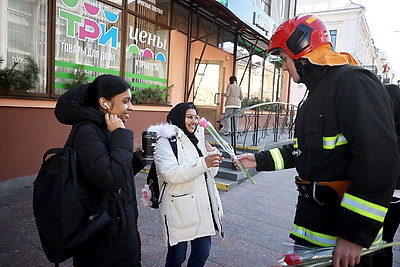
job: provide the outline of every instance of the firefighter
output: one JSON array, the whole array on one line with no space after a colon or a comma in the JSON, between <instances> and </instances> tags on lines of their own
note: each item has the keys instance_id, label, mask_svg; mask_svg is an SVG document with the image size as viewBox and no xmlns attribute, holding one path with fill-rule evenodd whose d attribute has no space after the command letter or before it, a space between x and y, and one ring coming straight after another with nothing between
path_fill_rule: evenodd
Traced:
<instances>
[{"instance_id":1,"label":"firefighter","mask_svg":"<svg viewBox=\"0 0 400 267\"><path fill-rule=\"evenodd\" d=\"M270 171L296 167L298 175L295 180L299 193L294 222L290 235L297 245L320 247L335 246L332 266L372 266L371 257L361 257L362 248L368 248L373 244L381 241L382 225L400 170L393 116L392 105L384 87L373 73L356 65L356 61L351 55L332 51L328 27L322 20L315 15L309 14L294 17L282 23L271 38L268 51L272 55L279 55L283 63L282 69L288 72L294 82L305 84L308 91L307 98L300 103L295 123L294 143L255 154L246 154L238 155L238 159L248 168L255 168L259 171Z\"/></svg>"}]
</instances>

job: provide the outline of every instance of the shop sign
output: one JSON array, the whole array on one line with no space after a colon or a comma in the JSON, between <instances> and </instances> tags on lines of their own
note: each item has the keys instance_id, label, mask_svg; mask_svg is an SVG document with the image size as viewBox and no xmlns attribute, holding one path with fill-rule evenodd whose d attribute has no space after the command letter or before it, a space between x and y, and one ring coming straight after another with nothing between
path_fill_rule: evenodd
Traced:
<instances>
[{"instance_id":1,"label":"shop sign","mask_svg":"<svg viewBox=\"0 0 400 267\"><path fill-rule=\"evenodd\" d=\"M150 47L154 47L154 49L162 50L167 51L167 40L163 39L158 36L147 31L141 30L132 26L129 26L129 33L128 38L134 42L134 44L131 44L128 48L128 52L132 53L133 55L137 55L141 56L145 58L154 59L158 61L165 62L167 61L165 54L166 53L160 52L155 53ZM155 70L159 70L159 66L158 64L145 61L138 59L136 61L136 67ZM141 44L148 47L141 50L138 45Z\"/></svg>"},{"instance_id":2,"label":"shop sign","mask_svg":"<svg viewBox=\"0 0 400 267\"><path fill-rule=\"evenodd\" d=\"M118 22L119 15L106 10L100 11L99 8L83 2L86 17L64 9L60 8L58 14L60 19L65 20L66 24L66 36L83 41L97 41L98 45L103 46L109 44L111 48L118 49L118 41L119 29L115 26L106 26ZM167 40L150 32L129 26L129 31L128 38L135 43L128 46L128 51L134 55L139 55L146 58L151 58L162 62L166 62ZM95 49L84 47L81 45L60 41L60 45L61 51L65 52L78 54L84 57L93 58L109 61L115 61L115 54L111 52L102 51ZM61 0L64 5L71 9L76 9L80 0ZM136 64L147 69L160 69L157 65L139 60ZM92 18L99 18L102 14L107 23L99 22ZM166 51L154 53L155 49ZM139 44L147 48L139 49ZM94 17L89 19L89 16ZM141 2L137 0L137 3Z\"/></svg>"},{"instance_id":3,"label":"shop sign","mask_svg":"<svg viewBox=\"0 0 400 267\"><path fill-rule=\"evenodd\" d=\"M74 79L74 75L70 73L70 68L76 69L81 64L88 75L98 75L98 73L120 74L120 53L121 45L126 46L125 63L125 77L132 78L131 87L146 88L152 85L158 85L162 87L166 83L167 69L168 43L169 29L161 30L157 27L151 27L145 19L126 20L135 22L134 26L127 24L127 32L122 32L121 27L123 23L122 10L102 3L97 6L92 5L93 1L86 0L88 4L81 0L58 0L57 12L59 28L57 30L56 44L58 50L56 56L56 78L55 87L59 89L65 89L65 83L69 79ZM121 44L121 35L127 35L126 43ZM155 1L147 0L147 3L155 3ZM144 2L136 0L137 5ZM153 11L159 11L149 6Z\"/></svg>"},{"instance_id":4,"label":"shop sign","mask_svg":"<svg viewBox=\"0 0 400 267\"><path fill-rule=\"evenodd\" d=\"M144 7L161 15L163 15L164 11L156 6L156 0L149 0L145 1L141 0L134 0L130 2L135 2L139 5L143 6Z\"/></svg>"},{"instance_id":5,"label":"shop sign","mask_svg":"<svg viewBox=\"0 0 400 267\"><path fill-rule=\"evenodd\" d=\"M115 26L106 26L109 25L114 24L119 20L119 15L106 10L100 10L100 8L94 6L83 2L85 16L60 8L59 7L58 17L66 22L66 36L86 42L89 41L97 41L98 45L103 46L109 44L111 48L118 49L118 41L119 29ZM115 54L111 52L101 51L97 49L85 47L81 45L60 41L60 45L61 51L65 52L78 54L83 57L92 58L108 61L115 61ZM61 0L65 7L72 9L77 9L80 0ZM96 21L101 15L104 22L104 18L107 23Z\"/></svg>"},{"instance_id":6,"label":"shop sign","mask_svg":"<svg viewBox=\"0 0 400 267\"><path fill-rule=\"evenodd\" d=\"M228 0L217 0L217 2L219 2L225 6L228 6Z\"/></svg>"},{"instance_id":7,"label":"shop sign","mask_svg":"<svg viewBox=\"0 0 400 267\"><path fill-rule=\"evenodd\" d=\"M256 30L260 33L264 35L269 39L272 34L272 32L275 26L275 21L256 4L250 0L242 0L240 1L229 1L227 6L232 12L249 26ZM242 8L247 7L249 8Z\"/></svg>"}]
</instances>

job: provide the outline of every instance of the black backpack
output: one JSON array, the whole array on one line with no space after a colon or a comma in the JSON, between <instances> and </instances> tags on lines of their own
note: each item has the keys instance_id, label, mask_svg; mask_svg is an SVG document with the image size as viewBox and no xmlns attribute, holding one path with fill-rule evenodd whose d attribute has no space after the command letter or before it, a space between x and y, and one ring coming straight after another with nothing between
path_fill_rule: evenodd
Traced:
<instances>
[{"instance_id":1,"label":"black backpack","mask_svg":"<svg viewBox=\"0 0 400 267\"><path fill-rule=\"evenodd\" d=\"M48 150L43 157L43 162L34 183L33 194L33 211L42 247L49 261L58 264L73 256L79 247L98 233L106 229L110 220L108 215L103 206L79 184L77 173L77 161L76 152L72 146L76 130L81 124L74 125L64 148L53 148ZM104 192L103 201L107 200Z\"/></svg>"},{"instance_id":2,"label":"black backpack","mask_svg":"<svg viewBox=\"0 0 400 267\"><path fill-rule=\"evenodd\" d=\"M147 177L147 183L152 194L150 201L152 202L151 207L157 209L159 208L159 204L165 189L167 183L164 181L162 185L162 192L160 197L160 190L158 181L158 177L157 175L155 162L153 161L150 168L149 173ZM178 159L177 151L176 136L173 137L168 139L171 146L176 159Z\"/></svg>"}]
</instances>

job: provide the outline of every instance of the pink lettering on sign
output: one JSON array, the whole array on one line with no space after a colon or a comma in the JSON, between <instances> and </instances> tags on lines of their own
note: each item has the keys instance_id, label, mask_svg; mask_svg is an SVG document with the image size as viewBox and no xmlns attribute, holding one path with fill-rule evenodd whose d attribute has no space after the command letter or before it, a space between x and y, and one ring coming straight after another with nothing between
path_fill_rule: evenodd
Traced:
<instances>
[{"instance_id":1,"label":"pink lettering on sign","mask_svg":"<svg viewBox=\"0 0 400 267\"><path fill-rule=\"evenodd\" d=\"M96 21L86 18L84 18L83 22L83 26L80 26L79 29L79 36L78 38L82 40L93 39L97 39L100 35L100 28Z\"/></svg>"}]
</instances>

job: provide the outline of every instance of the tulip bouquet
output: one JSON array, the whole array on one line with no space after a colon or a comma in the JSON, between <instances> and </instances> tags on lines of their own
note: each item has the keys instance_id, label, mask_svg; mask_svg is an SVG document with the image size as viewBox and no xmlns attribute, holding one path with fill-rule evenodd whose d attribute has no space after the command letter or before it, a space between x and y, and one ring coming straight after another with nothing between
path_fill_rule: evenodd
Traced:
<instances>
[{"instance_id":1,"label":"tulip bouquet","mask_svg":"<svg viewBox=\"0 0 400 267\"><path fill-rule=\"evenodd\" d=\"M305 248L307 247L301 249L298 253L293 253L284 255L284 258L278 261L278 265L273 267L294 266L298 266L319 267L328 266L332 265L332 258L334 251L334 247L320 248ZM395 242L387 243L383 240L380 244L373 245L369 248L363 248L361 256L363 256L382 249L387 247L396 246L400 245L400 242Z\"/></svg>"},{"instance_id":2,"label":"tulip bouquet","mask_svg":"<svg viewBox=\"0 0 400 267\"><path fill-rule=\"evenodd\" d=\"M248 171L238 159L235 154L234 150L218 133L215 129L210 122L208 122L204 117L199 120L199 124L203 127L209 131L209 132L224 150L226 152L236 161L240 169L247 177L254 185L255 183Z\"/></svg>"}]
</instances>

